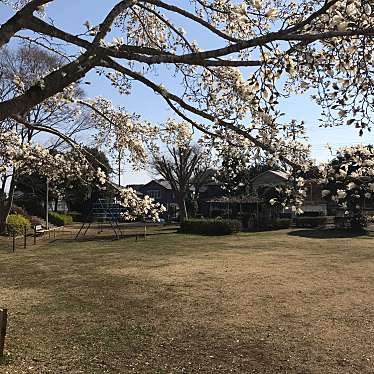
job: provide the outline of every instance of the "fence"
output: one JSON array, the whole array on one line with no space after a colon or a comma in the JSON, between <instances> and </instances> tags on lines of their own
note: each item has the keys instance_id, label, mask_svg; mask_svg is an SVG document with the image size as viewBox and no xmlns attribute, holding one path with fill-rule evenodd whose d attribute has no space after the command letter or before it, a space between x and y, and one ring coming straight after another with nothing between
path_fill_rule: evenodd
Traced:
<instances>
[{"instance_id":1,"label":"fence","mask_svg":"<svg viewBox=\"0 0 374 374\"><path fill-rule=\"evenodd\" d=\"M34 231L34 228L27 230L24 233L6 236L0 236L0 253L8 252L9 253L27 250L31 250L40 246L48 246L48 243L60 240L75 240L77 233L82 225L78 223L64 227L57 227L47 231L41 232ZM179 226L173 225L166 226L157 224L144 223L126 224L121 224L121 237L116 237L110 224L98 223L100 224L92 224L85 235L81 235L78 239L79 241L102 240L110 240L117 239L141 241L146 240L148 236L161 235L176 231Z\"/></svg>"},{"instance_id":2,"label":"fence","mask_svg":"<svg viewBox=\"0 0 374 374\"><path fill-rule=\"evenodd\" d=\"M67 231L62 228L55 228L41 232L37 231L35 228L27 229L26 227L22 233L18 233L14 232L5 237L0 237L0 251L14 252L21 249L32 249L32 247L43 242L53 239L60 238L70 238L72 234L71 231Z\"/></svg>"}]
</instances>

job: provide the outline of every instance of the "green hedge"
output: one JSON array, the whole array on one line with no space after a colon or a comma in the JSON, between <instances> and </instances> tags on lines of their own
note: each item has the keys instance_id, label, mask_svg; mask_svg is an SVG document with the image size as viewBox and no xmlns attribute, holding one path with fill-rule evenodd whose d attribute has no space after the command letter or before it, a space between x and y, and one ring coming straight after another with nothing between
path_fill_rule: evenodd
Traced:
<instances>
[{"instance_id":1,"label":"green hedge","mask_svg":"<svg viewBox=\"0 0 374 374\"><path fill-rule=\"evenodd\" d=\"M280 218L275 220L274 220L272 224L274 229L285 229L289 228L292 222L292 220L287 218Z\"/></svg>"},{"instance_id":2,"label":"green hedge","mask_svg":"<svg viewBox=\"0 0 374 374\"><path fill-rule=\"evenodd\" d=\"M48 216L49 218L49 222L57 226L63 226L68 225L73 223L73 219L72 216L66 214L62 214L55 212L49 212Z\"/></svg>"},{"instance_id":3,"label":"green hedge","mask_svg":"<svg viewBox=\"0 0 374 374\"><path fill-rule=\"evenodd\" d=\"M185 233L207 235L227 235L235 233L240 231L241 226L240 221L231 219L191 219L184 221L181 225L180 232Z\"/></svg>"},{"instance_id":4,"label":"green hedge","mask_svg":"<svg viewBox=\"0 0 374 374\"><path fill-rule=\"evenodd\" d=\"M295 222L297 227L317 227L325 225L327 222L327 217L325 216L321 216L317 217L302 217L296 218Z\"/></svg>"},{"instance_id":5,"label":"green hedge","mask_svg":"<svg viewBox=\"0 0 374 374\"><path fill-rule=\"evenodd\" d=\"M23 234L25 228L28 229L30 228L30 221L25 217L21 215L17 214L10 214L7 219L7 229L9 233Z\"/></svg>"}]
</instances>

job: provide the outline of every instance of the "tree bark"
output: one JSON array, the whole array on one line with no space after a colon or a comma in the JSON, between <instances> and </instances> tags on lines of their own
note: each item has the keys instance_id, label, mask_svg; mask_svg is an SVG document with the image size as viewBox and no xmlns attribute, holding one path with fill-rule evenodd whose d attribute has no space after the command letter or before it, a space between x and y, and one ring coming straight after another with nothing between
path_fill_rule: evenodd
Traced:
<instances>
[{"instance_id":1,"label":"tree bark","mask_svg":"<svg viewBox=\"0 0 374 374\"><path fill-rule=\"evenodd\" d=\"M12 208L14 195L16 184L16 178L15 174L16 172L14 170L12 177L10 185L9 193L7 198L5 198L5 194L3 197L1 201L0 210L0 234L4 234L8 231L7 230L6 222L11 209Z\"/></svg>"},{"instance_id":2,"label":"tree bark","mask_svg":"<svg viewBox=\"0 0 374 374\"><path fill-rule=\"evenodd\" d=\"M41 103L46 99L53 96L62 91L66 87L82 78L97 64L98 58L91 56L86 52L75 60L48 74L42 81L44 83L39 82L20 95L11 99L0 102L0 122L11 117L28 111L36 105Z\"/></svg>"},{"instance_id":3,"label":"tree bark","mask_svg":"<svg viewBox=\"0 0 374 374\"><path fill-rule=\"evenodd\" d=\"M185 196L179 196L177 197L177 201L179 208L179 214L180 222L184 222L188 217L188 215L185 202Z\"/></svg>"},{"instance_id":4,"label":"tree bark","mask_svg":"<svg viewBox=\"0 0 374 374\"><path fill-rule=\"evenodd\" d=\"M54 0L32 0L19 11L12 17L8 21L1 25L0 30L0 47L1 47L8 43L13 36L19 31L23 28L23 20L28 17L30 17L37 8L46 4Z\"/></svg>"},{"instance_id":5,"label":"tree bark","mask_svg":"<svg viewBox=\"0 0 374 374\"><path fill-rule=\"evenodd\" d=\"M2 203L0 207L0 234L5 234L6 232L6 220L8 213L6 214L5 210L6 208L5 204Z\"/></svg>"}]
</instances>

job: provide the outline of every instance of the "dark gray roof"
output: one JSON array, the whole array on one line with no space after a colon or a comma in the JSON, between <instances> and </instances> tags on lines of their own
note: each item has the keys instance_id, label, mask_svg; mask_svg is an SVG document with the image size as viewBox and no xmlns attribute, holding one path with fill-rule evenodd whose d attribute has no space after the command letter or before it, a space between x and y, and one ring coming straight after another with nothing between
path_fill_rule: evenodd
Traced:
<instances>
[{"instance_id":1,"label":"dark gray roof","mask_svg":"<svg viewBox=\"0 0 374 374\"><path fill-rule=\"evenodd\" d=\"M172 189L170 183L168 181L161 179L157 180L154 181L156 182L165 188L169 190L171 190Z\"/></svg>"},{"instance_id":2,"label":"dark gray roof","mask_svg":"<svg viewBox=\"0 0 374 374\"><path fill-rule=\"evenodd\" d=\"M282 171L269 170L264 172L256 176L250 181L253 182L259 178L262 177L267 174L272 174L272 175L280 177L281 179L288 180L288 174Z\"/></svg>"},{"instance_id":3,"label":"dark gray roof","mask_svg":"<svg viewBox=\"0 0 374 374\"><path fill-rule=\"evenodd\" d=\"M136 190L138 190L144 186L144 184L129 184L131 185L126 185L127 188L132 188Z\"/></svg>"}]
</instances>

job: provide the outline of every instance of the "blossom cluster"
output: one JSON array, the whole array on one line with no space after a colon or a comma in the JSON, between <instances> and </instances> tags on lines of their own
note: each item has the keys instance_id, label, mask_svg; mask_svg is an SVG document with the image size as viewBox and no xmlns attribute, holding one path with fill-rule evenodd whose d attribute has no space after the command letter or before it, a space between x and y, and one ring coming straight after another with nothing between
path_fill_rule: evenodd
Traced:
<instances>
[{"instance_id":1,"label":"blossom cluster","mask_svg":"<svg viewBox=\"0 0 374 374\"><path fill-rule=\"evenodd\" d=\"M96 132L95 137L96 144L108 150L113 155L118 152L128 151L129 159L135 166L144 164L147 160L147 153L146 148L147 142L151 141L157 136L158 132L156 127L148 122L140 120L139 116L129 113L123 108L114 106L110 100L102 97L98 97L87 102L94 110L91 111L91 115Z\"/></svg>"},{"instance_id":2,"label":"blossom cluster","mask_svg":"<svg viewBox=\"0 0 374 374\"><path fill-rule=\"evenodd\" d=\"M171 145L178 147L182 147L189 144L192 140L193 133L192 132L192 127L188 122L178 121L173 118L169 118L161 129L159 135L160 139L164 144Z\"/></svg>"},{"instance_id":3,"label":"blossom cluster","mask_svg":"<svg viewBox=\"0 0 374 374\"><path fill-rule=\"evenodd\" d=\"M292 212L298 215L304 213L302 208L306 194L305 184L305 180L302 176L289 175L289 183L286 185L282 185L276 186L270 190L271 194L267 196L267 200L271 206L277 205L283 207L283 208L290 207Z\"/></svg>"},{"instance_id":4,"label":"blossom cluster","mask_svg":"<svg viewBox=\"0 0 374 374\"><path fill-rule=\"evenodd\" d=\"M374 148L371 146L365 146L359 145L357 146L342 148L338 150L336 156L331 162L320 165L319 169L321 177L320 182L323 187L322 196L324 199L333 201L339 206L343 208L346 216L351 216L359 213L364 207L366 202L373 199L374 195Z\"/></svg>"},{"instance_id":5,"label":"blossom cluster","mask_svg":"<svg viewBox=\"0 0 374 374\"><path fill-rule=\"evenodd\" d=\"M126 209L121 214L123 219L127 220L132 221L138 218L151 218L155 222L159 222L159 216L161 213L166 211L166 209L163 205L159 203L154 201L154 199L146 195L142 198L138 197L138 196L135 190L131 188L125 188L120 190L120 195L121 205Z\"/></svg>"},{"instance_id":6,"label":"blossom cluster","mask_svg":"<svg viewBox=\"0 0 374 374\"><path fill-rule=\"evenodd\" d=\"M97 182L103 189L109 181L108 177L101 168L94 169L86 159L84 153L78 149L65 153L52 152L40 145L27 143L22 145L19 138L16 133L8 132L0 132L0 174L4 174L10 168L16 169L18 173L27 174L37 173L49 179L51 188L53 189L54 184L64 180L68 183L78 179L87 184ZM150 217L155 221L159 221L159 214L166 210L165 208L148 196L141 198L138 197L135 190L130 189L120 189L121 203L126 210L123 215L126 220L134 220L139 217Z\"/></svg>"},{"instance_id":7,"label":"blossom cluster","mask_svg":"<svg viewBox=\"0 0 374 374\"><path fill-rule=\"evenodd\" d=\"M52 181L63 179L71 180L76 179L82 179L88 181L92 181L98 175L103 182L103 177L100 170L94 170L80 153L75 151L65 153L53 152L46 148L38 144L26 143L22 144L18 135L14 132L0 131L0 174L5 174L9 168L16 169L18 173L29 174L36 172L40 175L47 177Z\"/></svg>"},{"instance_id":8,"label":"blossom cluster","mask_svg":"<svg viewBox=\"0 0 374 374\"><path fill-rule=\"evenodd\" d=\"M247 147L271 154L270 162L274 164L297 164L304 173L310 168L309 146L281 129L289 124L279 123L278 103L292 93L313 90L314 100L323 107L324 124L330 126L344 124L363 130L371 127L374 107L374 84L371 72L374 58L374 44L371 35L374 24L373 5L366 0L344 0L323 2L315 0L191 0L185 4L169 4L151 1L134 1L113 18L113 23L94 48L85 48L98 35L102 25L93 25L89 20L84 23L85 33L73 36L53 29L53 22L36 31L46 36L33 41L40 43L52 36L54 46L58 46L57 39L85 49L79 57L86 55L88 61L96 59L98 50L103 57L98 65L105 70L104 74L122 95L131 93L133 79L137 80L162 96L173 109L186 118L200 116L213 136L221 136L224 130L235 130L242 138L239 144L246 144L243 139L251 139ZM91 101L94 111L98 143L116 151L129 151L131 162L144 162L146 158L145 144L155 138L158 130L152 125L140 121L138 116L126 112L124 108L114 108L109 101L99 98ZM181 89L173 96L167 87L161 85L157 69L158 63L170 66L171 76L181 83ZM205 40L192 40L191 35L182 28L192 24L211 34L217 43L204 55ZM47 80L42 78L26 82L16 74L13 81L20 95L30 91L30 84L44 92ZM163 137L182 142L188 135L184 125L172 123L167 125L175 134ZM52 96L50 107L73 96L68 92ZM29 2L24 0L2 0L18 9ZM79 58L74 73L84 71ZM77 48L59 48L62 54ZM61 78L66 78L67 72L61 72ZM91 68L99 68L93 64Z\"/></svg>"}]
</instances>

